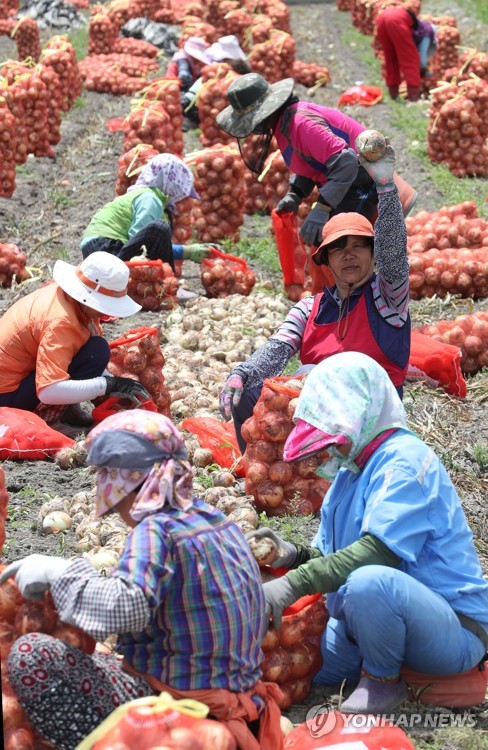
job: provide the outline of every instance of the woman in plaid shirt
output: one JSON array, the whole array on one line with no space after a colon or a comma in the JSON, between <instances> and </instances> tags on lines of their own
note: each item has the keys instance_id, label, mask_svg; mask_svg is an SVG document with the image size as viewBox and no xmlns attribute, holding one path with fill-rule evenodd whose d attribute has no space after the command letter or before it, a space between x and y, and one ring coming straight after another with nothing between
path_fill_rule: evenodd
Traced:
<instances>
[{"instance_id":1,"label":"woman in plaid shirt","mask_svg":"<svg viewBox=\"0 0 488 750\"><path fill-rule=\"evenodd\" d=\"M46 634L32 633L17 639L8 658L9 678L16 695L36 728L60 750L71 750L118 705L132 699L166 690L176 698L193 697L207 704L213 717L226 721L240 746L250 750L281 747L277 685L260 683L261 643L266 629L265 604L259 569L239 528L222 513L192 495L192 472L180 433L170 420L158 414L136 409L111 416L91 431L87 441L89 463L98 467L96 507L97 517L116 510L132 529L117 567L107 579L95 570L85 558L72 561L34 554L9 566L0 580L14 575L23 595L34 599L49 588L61 620L79 627L99 641L116 632L119 636L116 650L123 660L96 651L91 657ZM70 718L67 722L58 721L61 714ZM259 739L249 730L250 722Z\"/></svg>"}]
</instances>

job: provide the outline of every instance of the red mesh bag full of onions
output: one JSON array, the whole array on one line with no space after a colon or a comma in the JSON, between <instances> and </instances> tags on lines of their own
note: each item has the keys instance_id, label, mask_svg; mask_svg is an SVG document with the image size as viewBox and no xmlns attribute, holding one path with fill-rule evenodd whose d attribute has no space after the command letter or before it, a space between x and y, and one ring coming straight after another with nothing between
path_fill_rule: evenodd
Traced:
<instances>
[{"instance_id":1,"label":"red mesh bag full of onions","mask_svg":"<svg viewBox=\"0 0 488 750\"><path fill-rule=\"evenodd\" d=\"M165 309L172 309L177 303L176 295L178 288L178 282L174 272L170 265L160 260L149 260L141 257L141 259L133 259L126 263L130 271L130 277L128 287L128 295L146 311L159 311Z\"/></svg>"},{"instance_id":2,"label":"red mesh bag full of onions","mask_svg":"<svg viewBox=\"0 0 488 750\"><path fill-rule=\"evenodd\" d=\"M299 598L291 607L284 609L281 628L277 630L270 624L262 642L264 660L261 666L264 680L278 683L283 695L279 705L283 711L292 704L304 701L308 695L313 677L322 666L322 658L320 646L320 640L329 616L321 594Z\"/></svg>"},{"instance_id":3,"label":"red mesh bag full of onions","mask_svg":"<svg viewBox=\"0 0 488 750\"><path fill-rule=\"evenodd\" d=\"M244 259L232 255L226 254L215 248L211 248L208 257L201 262L201 281L209 298L225 297L231 294L240 294L244 296L248 296L255 284L256 280L254 273L249 267Z\"/></svg>"},{"instance_id":4,"label":"red mesh bag full of onions","mask_svg":"<svg viewBox=\"0 0 488 750\"><path fill-rule=\"evenodd\" d=\"M172 78L158 78L152 80L141 92L143 99L148 101L155 100L161 102L169 117L167 140L168 150L172 153L179 155L183 154L184 147L182 130L183 120L183 115L180 96L180 83L178 79Z\"/></svg>"},{"instance_id":5,"label":"red mesh bag full of onions","mask_svg":"<svg viewBox=\"0 0 488 750\"><path fill-rule=\"evenodd\" d=\"M461 351L461 371L467 375L473 375L483 368L488 366L488 311L479 311L474 313L460 315L453 320L441 320L434 324L421 326L418 331L438 341L458 347Z\"/></svg>"},{"instance_id":6,"label":"red mesh bag full of onions","mask_svg":"<svg viewBox=\"0 0 488 750\"><path fill-rule=\"evenodd\" d=\"M271 83L276 82L290 75L290 71L292 71L295 60L296 49L293 37L288 33L275 30L270 33L270 37L267 41L254 45L249 55L249 64L252 71L262 74Z\"/></svg>"},{"instance_id":7,"label":"red mesh bag full of onions","mask_svg":"<svg viewBox=\"0 0 488 750\"><path fill-rule=\"evenodd\" d=\"M118 160L117 178L115 190L116 195L124 195L129 187L135 184L140 173L144 167L154 156L158 155L159 151L152 146L146 143L138 143L138 144L120 156Z\"/></svg>"},{"instance_id":8,"label":"red mesh bag full of onions","mask_svg":"<svg viewBox=\"0 0 488 750\"><path fill-rule=\"evenodd\" d=\"M294 425L292 421L297 401L304 382L304 376L298 377L278 377L265 380L261 395L253 410L253 416L246 420L242 427L242 436L248 445L244 455L245 478L245 493L253 495L258 509L266 512L268 516L295 515L311 515L321 507L324 496L330 485L328 481L317 476L316 471L320 463L328 458L328 452L324 451L314 456L290 463L283 461L283 447Z\"/></svg>"},{"instance_id":9,"label":"red mesh bag full of onions","mask_svg":"<svg viewBox=\"0 0 488 750\"><path fill-rule=\"evenodd\" d=\"M160 413L170 417L169 409L171 400L169 392L164 384L164 376L162 370L165 359L160 347L157 328L140 327L130 330L114 341L110 342L111 355L107 368L113 376L129 377L136 379L146 388Z\"/></svg>"}]
</instances>

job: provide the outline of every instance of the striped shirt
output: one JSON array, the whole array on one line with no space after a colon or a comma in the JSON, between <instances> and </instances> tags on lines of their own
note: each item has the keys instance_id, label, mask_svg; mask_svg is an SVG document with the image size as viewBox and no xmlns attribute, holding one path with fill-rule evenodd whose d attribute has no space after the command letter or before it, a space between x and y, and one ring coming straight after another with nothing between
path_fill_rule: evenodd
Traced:
<instances>
[{"instance_id":1,"label":"striped shirt","mask_svg":"<svg viewBox=\"0 0 488 750\"><path fill-rule=\"evenodd\" d=\"M261 642L266 629L265 603L259 570L241 530L216 509L195 498L193 508L188 512L172 509L146 517L131 532L119 564L110 578L103 578L85 561L77 561L55 582L52 591L61 619L78 625L97 637L119 632L117 650L133 668L181 690L223 688L236 692L250 690L261 676ZM140 598L140 591L145 593L146 612ZM73 570L76 566L88 566L88 570Z\"/></svg>"},{"instance_id":2,"label":"striped shirt","mask_svg":"<svg viewBox=\"0 0 488 750\"><path fill-rule=\"evenodd\" d=\"M380 344L385 332L391 340L391 328L402 329L409 321L409 271L406 229L397 189L379 195L378 218L375 223L374 252L377 271L366 285L353 291L350 298L351 311L367 287L371 288L374 307L379 316L379 322L383 321L386 325L382 327L373 319L373 332ZM284 321L270 339L245 362L236 366L232 372L240 375L248 388L260 386L265 378L280 375L288 360L300 350L305 329L314 304L314 297L306 297L292 307ZM317 317L317 323L335 323L339 316L342 302L335 286L330 289L324 288L324 294Z\"/></svg>"}]
</instances>

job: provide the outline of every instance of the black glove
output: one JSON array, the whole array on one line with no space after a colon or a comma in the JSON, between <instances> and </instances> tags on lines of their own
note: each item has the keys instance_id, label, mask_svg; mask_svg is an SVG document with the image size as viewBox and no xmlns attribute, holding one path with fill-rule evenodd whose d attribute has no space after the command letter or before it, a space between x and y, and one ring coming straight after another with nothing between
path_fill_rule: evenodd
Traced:
<instances>
[{"instance_id":1,"label":"black glove","mask_svg":"<svg viewBox=\"0 0 488 750\"><path fill-rule=\"evenodd\" d=\"M182 59L178 61L178 77L181 83L181 91L185 91L189 89L193 84L194 80L189 64L187 60Z\"/></svg>"},{"instance_id":2,"label":"black glove","mask_svg":"<svg viewBox=\"0 0 488 750\"><path fill-rule=\"evenodd\" d=\"M305 242L311 245L318 246L322 243L322 230L330 215L330 209L326 208L324 205L317 202L311 210L301 227L300 231L300 235Z\"/></svg>"},{"instance_id":3,"label":"black glove","mask_svg":"<svg viewBox=\"0 0 488 750\"><path fill-rule=\"evenodd\" d=\"M150 400L150 395L142 385L136 380L129 378L108 376L104 376L107 383L107 388L105 394L107 396L111 395L120 398L126 398L131 400L135 405Z\"/></svg>"},{"instance_id":4,"label":"black glove","mask_svg":"<svg viewBox=\"0 0 488 750\"><path fill-rule=\"evenodd\" d=\"M277 213L292 213L297 214L301 202L301 198L294 192L290 191L279 201L275 209Z\"/></svg>"}]
</instances>

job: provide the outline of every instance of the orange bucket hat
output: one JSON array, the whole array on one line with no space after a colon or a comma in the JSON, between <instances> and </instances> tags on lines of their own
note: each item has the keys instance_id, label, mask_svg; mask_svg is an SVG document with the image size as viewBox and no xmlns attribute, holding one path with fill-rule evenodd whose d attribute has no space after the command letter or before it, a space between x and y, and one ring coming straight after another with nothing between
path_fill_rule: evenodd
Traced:
<instances>
[{"instance_id":1,"label":"orange bucket hat","mask_svg":"<svg viewBox=\"0 0 488 750\"><path fill-rule=\"evenodd\" d=\"M322 233L323 241L311 256L317 265L321 265L320 261L323 249L328 250L338 239L349 235L370 237L374 238L374 228L370 221L362 215L354 212L347 212L338 214L329 219L324 226Z\"/></svg>"}]
</instances>

